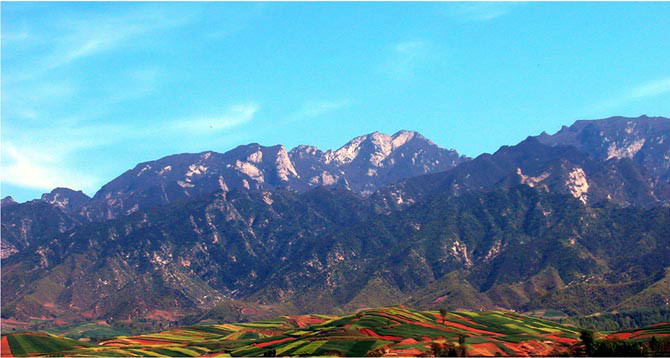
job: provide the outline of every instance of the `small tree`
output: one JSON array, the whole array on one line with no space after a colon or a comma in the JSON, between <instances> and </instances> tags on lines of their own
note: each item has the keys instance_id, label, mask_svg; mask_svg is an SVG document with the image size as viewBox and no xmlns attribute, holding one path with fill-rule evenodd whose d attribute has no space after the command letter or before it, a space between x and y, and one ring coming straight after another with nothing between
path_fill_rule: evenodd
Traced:
<instances>
[{"instance_id":1,"label":"small tree","mask_svg":"<svg viewBox=\"0 0 670 358\"><path fill-rule=\"evenodd\" d=\"M440 310L439 311L442 318L443 324L445 323L446 317L446 316L448 312L446 308L440 308Z\"/></svg>"},{"instance_id":2,"label":"small tree","mask_svg":"<svg viewBox=\"0 0 670 358\"><path fill-rule=\"evenodd\" d=\"M663 346L661 342L655 337L657 336L652 336L652 338L649 343L650 349L652 352L653 353L660 352L663 350Z\"/></svg>"},{"instance_id":3,"label":"small tree","mask_svg":"<svg viewBox=\"0 0 670 358\"><path fill-rule=\"evenodd\" d=\"M595 349L594 342L595 344L594 338L593 331L587 330L583 330L580 335L580 338L585 347L586 352L588 356L593 356Z\"/></svg>"}]
</instances>

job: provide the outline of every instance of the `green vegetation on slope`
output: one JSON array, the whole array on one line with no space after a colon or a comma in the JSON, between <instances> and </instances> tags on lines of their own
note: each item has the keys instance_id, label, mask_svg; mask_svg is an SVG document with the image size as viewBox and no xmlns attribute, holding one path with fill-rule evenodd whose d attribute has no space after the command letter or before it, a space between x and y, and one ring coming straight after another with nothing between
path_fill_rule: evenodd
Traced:
<instances>
[{"instance_id":1,"label":"green vegetation on slope","mask_svg":"<svg viewBox=\"0 0 670 358\"><path fill-rule=\"evenodd\" d=\"M16 356L41 355L46 354L76 356L294 356L302 355L327 356L379 356L388 355L419 356L462 353L475 356L520 356L575 355L581 352L580 331L575 327L507 311L468 312L464 311L416 311L400 305L382 308L364 310L353 314L341 316L315 315L291 315L263 321L231 324L198 325L138 336L121 336L92 345L44 334L13 334L8 336L12 354ZM652 336L657 336L655 344L670 334L670 324L651 326L644 330L616 333L621 336L597 336L605 339L614 338L629 340L641 346L650 346Z\"/></svg>"}]
</instances>

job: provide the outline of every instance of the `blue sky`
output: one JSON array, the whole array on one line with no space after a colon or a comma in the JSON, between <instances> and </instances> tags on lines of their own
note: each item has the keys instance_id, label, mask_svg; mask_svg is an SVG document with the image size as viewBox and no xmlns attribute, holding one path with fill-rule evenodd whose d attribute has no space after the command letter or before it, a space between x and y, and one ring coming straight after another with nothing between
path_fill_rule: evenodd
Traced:
<instances>
[{"instance_id":1,"label":"blue sky","mask_svg":"<svg viewBox=\"0 0 670 358\"><path fill-rule=\"evenodd\" d=\"M306 143L324 149L337 148L355 136L375 131L391 134L401 129L417 130L438 144L471 156L495 151L501 145L512 144L545 130L552 133L578 119L601 118L616 115L670 115L670 3L12 3L2 2L2 196L11 195L20 202L34 198L58 185L82 190L91 195L105 183L143 161L181 152L224 151L249 142L290 147Z\"/></svg>"}]
</instances>

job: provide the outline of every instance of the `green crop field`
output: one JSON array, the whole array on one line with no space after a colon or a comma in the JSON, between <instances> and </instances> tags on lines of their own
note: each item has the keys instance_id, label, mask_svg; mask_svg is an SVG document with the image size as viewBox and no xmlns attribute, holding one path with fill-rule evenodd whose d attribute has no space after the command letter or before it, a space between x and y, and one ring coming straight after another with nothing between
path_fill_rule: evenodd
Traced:
<instances>
[{"instance_id":1,"label":"green crop field","mask_svg":"<svg viewBox=\"0 0 670 358\"><path fill-rule=\"evenodd\" d=\"M366 310L344 316L305 315L301 316L284 316L268 321L234 324L199 325L139 336L120 336L92 344L44 333L14 333L3 336L3 357L7 349L12 356L62 355L77 356L259 356L267 355L292 356L428 356L449 350L475 356L524 356L583 355L579 328L512 312L497 311L483 312L448 312L444 318L436 311L416 311L400 306ZM597 333L598 339L613 339L646 343L653 338L667 341L670 334L670 324L663 323L641 329L628 331Z\"/></svg>"}]
</instances>

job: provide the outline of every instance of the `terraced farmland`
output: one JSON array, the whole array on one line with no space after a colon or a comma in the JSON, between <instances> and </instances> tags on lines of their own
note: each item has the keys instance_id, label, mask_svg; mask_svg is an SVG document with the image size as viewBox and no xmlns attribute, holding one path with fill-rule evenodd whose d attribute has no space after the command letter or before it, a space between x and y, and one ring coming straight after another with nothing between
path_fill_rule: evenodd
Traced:
<instances>
[{"instance_id":1,"label":"terraced farmland","mask_svg":"<svg viewBox=\"0 0 670 358\"><path fill-rule=\"evenodd\" d=\"M272 320L258 322L185 327L157 333L138 336L121 336L92 345L44 334L27 333L2 335L3 355L10 349L12 355L21 356L43 354L77 356L280 356L428 356L436 352L465 354L475 356L541 356L580 353L579 329L532 317L506 311L474 312L449 312L443 317L437 311L416 311L399 306L367 310L345 316L305 315L301 316L285 316ZM610 334L609 338L648 340L654 335L661 337L670 335L670 324L661 324L640 330Z\"/></svg>"}]
</instances>

